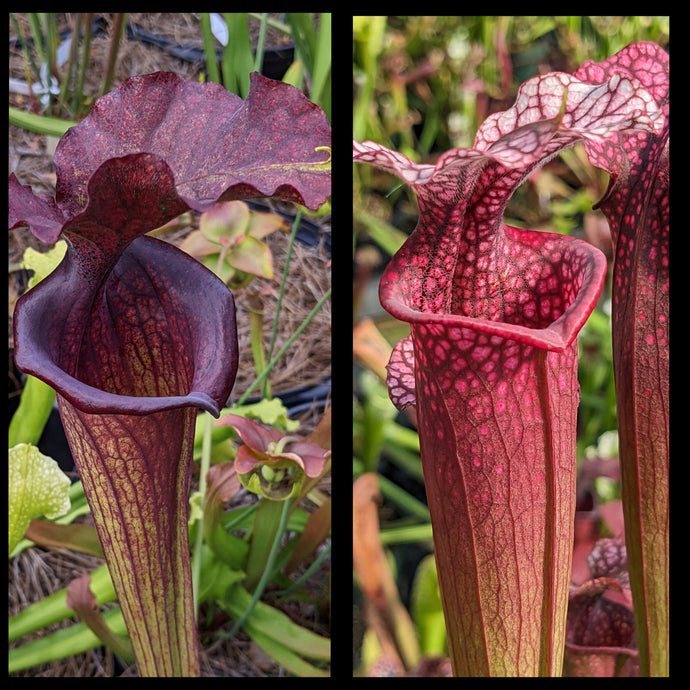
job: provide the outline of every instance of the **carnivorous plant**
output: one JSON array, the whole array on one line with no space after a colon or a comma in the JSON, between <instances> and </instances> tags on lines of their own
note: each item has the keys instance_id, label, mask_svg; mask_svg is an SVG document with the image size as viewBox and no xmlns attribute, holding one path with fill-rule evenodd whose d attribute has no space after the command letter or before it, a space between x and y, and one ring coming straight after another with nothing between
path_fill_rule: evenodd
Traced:
<instances>
[{"instance_id":1,"label":"carnivorous plant","mask_svg":"<svg viewBox=\"0 0 690 690\"><path fill-rule=\"evenodd\" d=\"M556 676L561 675L572 552L576 470L577 334L596 304L607 272L605 256L591 244L568 236L511 227L501 221L512 192L536 168L565 148L582 142L594 163L611 171L611 187L601 206L609 217L616 248L614 319L627 319L627 326L614 326L628 341L618 340L617 384L632 412L622 418L621 436L630 432L635 412L659 403L663 423L664 370L648 373L646 366L665 360L667 316L662 306L664 277L650 270L647 258L663 271L667 205L665 53L652 43L631 45L603 64L586 63L574 74L555 72L532 78L520 87L513 107L489 117L478 130L473 148L447 151L433 164L419 164L374 142L354 143L354 160L387 169L411 186L418 197L420 218L415 231L389 263L380 281L380 301L393 316L410 323L411 334L395 347L388 368L388 389L396 407L416 406L424 475L434 534L435 552L454 674L461 676ZM665 494L663 432L660 428L652 440L659 464L653 472ZM636 391L625 382L629 368L645 381ZM646 345L638 350L637 322L644 323ZM662 499L651 499L650 511L663 515ZM661 564L663 545L651 558ZM639 262L641 279L630 276ZM653 418L643 417L646 432Z\"/></svg>"},{"instance_id":2,"label":"carnivorous plant","mask_svg":"<svg viewBox=\"0 0 690 690\"><path fill-rule=\"evenodd\" d=\"M169 72L133 77L96 102L89 115L61 139L54 157L57 179L55 199L35 195L12 174L9 181L9 229L27 224L38 239L50 245L61 236L69 242L65 259L53 273L18 301L14 317L16 366L50 384L56 390L60 414L80 474L122 610L141 676L199 675L199 666L190 573L187 513L196 414L198 407L218 416L233 387L238 357L233 296L222 282L188 254L147 234L187 210L206 211L220 201L271 196L317 209L330 195L330 127L324 113L295 88L252 73L250 91L245 101L218 85L188 82Z\"/></svg>"}]
</instances>

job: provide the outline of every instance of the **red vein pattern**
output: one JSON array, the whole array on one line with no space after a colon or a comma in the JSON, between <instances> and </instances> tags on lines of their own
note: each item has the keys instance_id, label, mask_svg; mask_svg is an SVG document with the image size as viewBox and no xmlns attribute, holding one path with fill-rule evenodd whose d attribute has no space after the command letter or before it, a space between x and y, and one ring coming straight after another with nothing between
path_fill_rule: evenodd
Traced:
<instances>
[{"instance_id":1,"label":"red vein pattern","mask_svg":"<svg viewBox=\"0 0 690 690\"><path fill-rule=\"evenodd\" d=\"M668 548L669 514L669 168L669 61L667 53L653 43L637 43L601 64L585 63L577 73L583 80L602 81L613 75L637 79L652 96L663 114L662 127L650 132L625 132L602 142L591 141L586 144L588 154L593 163L611 173L610 189L599 205L609 222L614 243L613 300L612 310L614 365L618 408L621 472L628 559L634 601L641 674L665 677L669 673L668 658L669 561Z\"/></svg>"},{"instance_id":2,"label":"red vein pattern","mask_svg":"<svg viewBox=\"0 0 690 690\"><path fill-rule=\"evenodd\" d=\"M164 507L184 505L188 500L191 478L191 463L185 459L192 456L196 409L187 407L157 412L147 415L145 425L134 416L87 414L58 395L59 412L68 432L73 455L79 459L80 473L103 550L142 675L161 677L199 674L197 635L189 634L189 622L195 619L189 558L188 525L186 511L165 509Z\"/></svg>"},{"instance_id":3,"label":"red vein pattern","mask_svg":"<svg viewBox=\"0 0 690 690\"><path fill-rule=\"evenodd\" d=\"M599 145L621 130L659 131L662 117L654 97L633 77L616 73L600 83L588 83L575 75L555 73L531 79L520 88L515 106L488 119L477 132L474 148L445 152L435 165L419 165L373 142L354 143L354 160L388 169L412 186L419 200L420 218L416 230L387 266L380 284L380 301L391 314L411 324L411 336L397 345L389 364L389 391L396 406L416 404L425 479L434 532L435 549L455 675L559 675L563 654L575 496L575 426L578 401L576 335L596 304L606 273L605 257L591 245L569 237L508 227L502 223L503 212L512 192L530 172L565 148L583 140Z\"/></svg>"}]
</instances>

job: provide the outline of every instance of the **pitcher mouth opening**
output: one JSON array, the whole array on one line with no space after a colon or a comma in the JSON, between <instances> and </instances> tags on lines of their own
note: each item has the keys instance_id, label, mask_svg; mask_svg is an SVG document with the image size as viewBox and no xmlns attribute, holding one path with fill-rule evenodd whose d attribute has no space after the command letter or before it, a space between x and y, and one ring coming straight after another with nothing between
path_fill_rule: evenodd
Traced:
<instances>
[{"instance_id":1,"label":"pitcher mouth opening","mask_svg":"<svg viewBox=\"0 0 690 690\"><path fill-rule=\"evenodd\" d=\"M396 318L411 324L411 326L428 326L435 325L443 327L452 333L453 329L469 328L474 331L479 331L489 336L496 336L504 339L515 340L546 350L556 352L562 352L571 344L577 333L568 334L566 314L564 314L545 328L538 329L527 327L522 325L452 314L438 314L415 311L398 302L382 303L385 309Z\"/></svg>"},{"instance_id":2,"label":"pitcher mouth opening","mask_svg":"<svg viewBox=\"0 0 690 690\"><path fill-rule=\"evenodd\" d=\"M397 319L413 324L437 324L449 327L466 327L489 334L521 341L546 350L560 352L570 345L588 317L602 290L606 274L606 257L587 242L557 234L513 228L505 228L512 240L522 243L554 242L554 248L543 248L539 255L539 265L548 269L531 270L528 263L524 269L515 268L510 262L503 261L509 268L491 279L486 272L469 276L463 289L457 287L449 278L432 303L441 307L435 310L431 301L423 292L423 274L415 275L409 268L399 269L405 262L405 253L414 252L414 236L384 271L379 287L379 298L383 307Z\"/></svg>"}]
</instances>

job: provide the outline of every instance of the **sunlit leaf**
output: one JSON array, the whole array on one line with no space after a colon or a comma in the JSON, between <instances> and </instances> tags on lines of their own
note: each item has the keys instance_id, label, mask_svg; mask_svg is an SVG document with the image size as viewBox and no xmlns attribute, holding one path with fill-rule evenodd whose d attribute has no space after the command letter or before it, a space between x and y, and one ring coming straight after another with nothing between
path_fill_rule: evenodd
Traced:
<instances>
[{"instance_id":1,"label":"sunlit leaf","mask_svg":"<svg viewBox=\"0 0 690 690\"><path fill-rule=\"evenodd\" d=\"M37 447L27 444L19 444L9 449L8 495L9 519L9 552L11 552L24 535L31 520L41 515L51 519L65 514L70 509L69 490L71 481L62 471L56 461L40 452Z\"/></svg>"}]
</instances>

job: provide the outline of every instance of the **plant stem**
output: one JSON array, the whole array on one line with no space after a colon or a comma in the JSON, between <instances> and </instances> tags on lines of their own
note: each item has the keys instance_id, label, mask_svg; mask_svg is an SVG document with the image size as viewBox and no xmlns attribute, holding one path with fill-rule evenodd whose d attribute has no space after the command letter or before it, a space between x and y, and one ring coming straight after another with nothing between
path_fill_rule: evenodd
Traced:
<instances>
[{"instance_id":1,"label":"plant stem","mask_svg":"<svg viewBox=\"0 0 690 690\"><path fill-rule=\"evenodd\" d=\"M263 12L261 16L259 33L255 56L254 71L261 72L263 64L264 48L268 14Z\"/></svg>"},{"instance_id":2,"label":"plant stem","mask_svg":"<svg viewBox=\"0 0 690 690\"><path fill-rule=\"evenodd\" d=\"M284 33L289 36L291 34L291 28L286 24L272 17L266 16L267 25L275 29ZM248 13L248 16L252 17L258 20L262 20L265 13Z\"/></svg>"},{"instance_id":3,"label":"plant stem","mask_svg":"<svg viewBox=\"0 0 690 690\"><path fill-rule=\"evenodd\" d=\"M298 577L287 589L274 593L279 597L286 597L299 589L303 583L307 581L318 569L330 554L332 543L329 541L324 548L300 577Z\"/></svg>"},{"instance_id":4,"label":"plant stem","mask_svg":"<svg viewBox=\"0 0 690 690\"><path fill-rule=\"evenodd\" d=\"M204 411L204 426L201 458L200 462L199 485L198 491L201 497L201 503L203 506L203 499L205 495L206 487L206 476L210 467L212 442L213 418L210 413ZM199 586L201 574L201 558L203 549L204 533L201 521L198 521L196 539L192 556L192 583L193 589L195 618L198 619L198 600Z\"/></svg>"},{"instance_id":5,"label":"plant stem","mask_svg":"<svg viewBox=\"0 0 690 690\"><path fill-rule=\"evenodd\" d=\"M83 13L84 38L81 62L75 87L73 113L74 117L78 118L81 111L83 99L83 90L86 72L88 68L89 60L90 47L92 32L93 13Z\"/></svg>"},{"instance_id":6,"label":"plant stem","mask_svg":"<svg viewBox=\"0 0 690 690\"><path fill-rule=\"evenodd\" d=\"M112 86L117 58L119 50L119 45L125 28L128 13L115 13L114 22L105 76L101 93L103 95L109 92Z\"/></svg>"},{"instance_id":7,"label":"plant stem","mask_svg":"<svg viewBox=\"0 0 690 690\"><path fill-rule=\"evenodd\" d=\"M288 244L284 268L280 286L270 343L268 349L267 355L270 360L276 341L283 298L288 277L293 245L295 240L297 231L301 222L302 211L299 210L294 219ZM264 385L263 395L266 396L267 385Z\"/></svg>"},{"instance_id":8,"label":"plant stem","mask_svg":"<svg viewBox=\"0 0 690 690\"><path fill-rule=\"evenodd\" d=\"M322 297L311 311L304 321L293 334L279 351L268 363L264 370L247 389L234 406L240 406L246 401L250 394L265 378L282 356L305 329L322 306L330 297L332 288L328 288Z\"/></svg>"},{"instance_id":9,"label":"plant stem","mask_svg":"<svg viewBox=\"0 0 690 690\"><path fill-rule=\"evenodd\" d=\"M289 514L291 501L289 499L282 502L282 508L278 527L260 579L255 589L250 603L242 615L238 618L227 636L230 640L234 636L249 617L259 601L268 582L273 573L273 569L282 538L286 528Z\"/></svg>"},{"instance_id":10,"label":"plant stem","mask_svg":"<svg viewBox=\"0 0 690 690\"><path fill-rule=\"evenodd\" d=\"M256 372L258 376L265 368L266 364L263 343L263 318L264 314L262 301L258 294L254 294L248 299L249 311L250 339L253 358ZM271 398L271 392L269 380L266 377L261 395L265 398Z\"/></svg>"},{"instance_id":11,"label":"plant stem","mask_svg":"<svg viewBox=\"0 0 690 690\"><path fill-rule=\"evenodd\" d=\"M71 127L76 125L76 122L38 115L33 113L25 112L9 106L9 123L27 130L41 134L58 137L61 137Z\"/></svg>"},{"instance_id":12,"label":"plant stem","mask_svg":"<svg viewBox=\"0 0 690 690\"><path fill-rule=\"evenodd\" d=\"M220 75L214 41L214 37L211 28L211 21L209 13L201 13L200 18L201 28L201 32L203 40L207 74L209 80L217 83L221 83Z\"/></svg>"}]
</instances>

